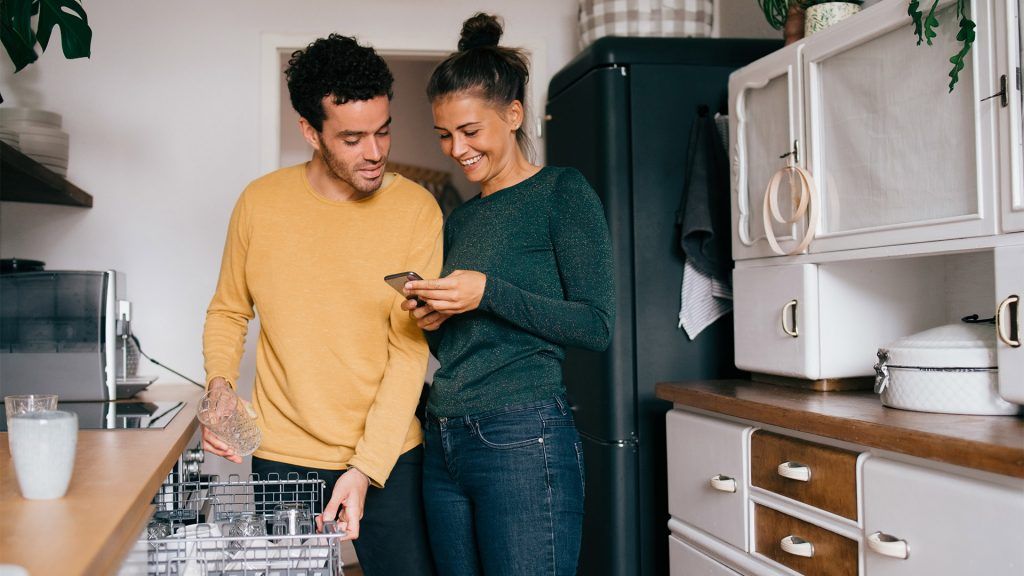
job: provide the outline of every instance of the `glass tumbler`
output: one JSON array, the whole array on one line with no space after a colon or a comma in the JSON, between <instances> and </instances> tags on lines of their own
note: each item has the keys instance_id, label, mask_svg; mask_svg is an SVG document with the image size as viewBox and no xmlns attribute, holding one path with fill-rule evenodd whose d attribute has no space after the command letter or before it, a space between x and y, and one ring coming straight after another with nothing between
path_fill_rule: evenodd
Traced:
<instances>
[{"instance_id":1,"label":"glass tumbler","mask_svg":"<svg viewBox=\"0 0 1024 576\"><path fill-rule=\"evenodd\" d=\"M57 410L58 398L57 394L28 394L24 395L9 395L4 397L5 413L8 422L12 417L29 412L48 411Z\"/></svg>"},{"instance_id":2,"label":"glass tumbler","mask_svg":"<svg viewBox=\"0 0 1024 576\"><path fill-rule=\"evenodd\" d=\"M261 435L255 415L250 413L244 402L229 387L219 387L206 393L201 399L197 411L197 415L200 422L228 445L236 455L243 457L251 455L258 447L261 441Z\"/></svg>"},{"instance_id":3,"label":"glass tumbler","mask_svg":"<svg viewBox=\"0 0 1024 576\"><path fill-rule=\"evenodd\" d=\"M277 505L274 510L272 520L272 536L289 536L308 535L313 533L313 520L309 505L303 502L286 502Z\"/></svg>"}]
</instances>

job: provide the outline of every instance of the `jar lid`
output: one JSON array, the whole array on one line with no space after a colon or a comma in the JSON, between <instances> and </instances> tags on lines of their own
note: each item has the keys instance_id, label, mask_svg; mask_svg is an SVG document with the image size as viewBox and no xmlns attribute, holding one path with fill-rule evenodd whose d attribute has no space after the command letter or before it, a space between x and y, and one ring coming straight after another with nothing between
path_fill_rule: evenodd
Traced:
<instances>
[{"instance_id":1,"label":"jar lid","mask_svg":"<svg viewBox=\"0 0 1024 576\"><path fill-rule=\"evenodd\" d=\"M901 338L884 347L888 354L887 365L914 368L997 368L995 327L989 324L956 323L941 326Z\"/></svg>"}]
</instances>

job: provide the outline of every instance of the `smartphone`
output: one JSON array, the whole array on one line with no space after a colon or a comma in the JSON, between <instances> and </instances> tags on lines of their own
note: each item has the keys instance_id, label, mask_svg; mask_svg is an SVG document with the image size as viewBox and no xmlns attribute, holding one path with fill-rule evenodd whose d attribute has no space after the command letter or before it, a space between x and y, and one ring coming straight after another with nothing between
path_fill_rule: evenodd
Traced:
<instances>
[{"instance_id":1,"label":"smartphone","mask_svg":"<svg viewBox=\"0 0 1024 576\"><path fill-rule=\"evenodd\" d=\"M384 277L384 281L398 292L404 296L404 286L407 281L424 280L421 276L415 272L411 271L401 272L402 273L391 274ZM426 303L418 298L408 298L416 300L417 306L422 306Z\"/></svg>"}]
</instances>

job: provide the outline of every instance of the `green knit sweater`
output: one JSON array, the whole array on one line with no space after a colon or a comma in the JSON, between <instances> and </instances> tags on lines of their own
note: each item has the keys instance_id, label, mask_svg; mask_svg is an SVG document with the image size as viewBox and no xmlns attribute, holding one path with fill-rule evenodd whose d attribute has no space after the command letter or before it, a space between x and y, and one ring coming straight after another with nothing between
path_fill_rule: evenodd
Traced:
<instances>
[{"instance_id":1,"label":"green knit sweater","mask_svg":"<svg viewBox=\"0 0 1024 576\"><path fill-rule=\"evenodd\" d=\"M433 379L428 411L439 418L476 414L498 407L543 399L564 391L561 366L566 345L602 351L610 344L614 322L614 286L610 236L600 199L576 169L547 167L525 181L482 198L478 196L453 211L445 225L443 276L457 269L481 271L488 277L479 309L449 318L439 330L426 335L440 366Z\"/></svg>"}]
</instances>

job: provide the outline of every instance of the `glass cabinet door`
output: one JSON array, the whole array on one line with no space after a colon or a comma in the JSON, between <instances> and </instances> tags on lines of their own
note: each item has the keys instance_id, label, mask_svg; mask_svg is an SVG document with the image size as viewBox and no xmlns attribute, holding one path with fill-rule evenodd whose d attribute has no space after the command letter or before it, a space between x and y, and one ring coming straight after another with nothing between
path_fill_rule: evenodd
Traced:
<instances>
[{"instance_id":1,"label":"glass cabinet door","mask_svg":"<svg viewBox=\"0 0 1024 576\"><path fill-rule=\"evenodd\" d=\"M998 46L997 63L997 75L1006 77L1007 96L1004 105L1000 109L999 126L1001 131L999 142L1000 149L1001 227L1003 232L1024 231L1024 154L1024 121L1022 115L1021 63L1024 58L1020 12L1024 0L1000 0L997 4L997 12L995 22L999 23L997 39Z\"/></svg>"},{"instance_id":2,"label":"glass cabinet door","mask_svg":"<svg viewBox=\"0 0 1024 576\"><path fill-rule=\"evenodd\" d=\"M730 153L732 165L732 199L733 258L740 259L775 255L765 239L762 210L765 191L772 176L787 164L789 157L780 157L793 150L794 144L802 138L802 112L800 98L799 45L791 45L731 74L729 85L730 111ZM803 222L792 225L773 223L773 231L783 251L795 246L804 229ZM789 216L792 206L792 193L785 178L778 192L782 214Z\"/></svg>"},{"instance_id":3,"label":"glass cabinet door","mask_svg":"<svg viewBox=\"0 0 1024 576\"><path fill-rule=\"evenodd\" d=\"M954 91L948 92L950 57L960 49L955 1L943 1L937 14L940 24L932 46L918 45L904 2L891 2L874 6L832 29L809 39L804 49L809 167L818 185L822 209L819 230L809 250L817 252L985 235L995 232L994 204L998 185L997 160L994 139L1000 99L980 100L998 91L992 59L994 43L989 1L975 0L969 16L977 23L977 37Z\"/></svg>"}]
</instances>

